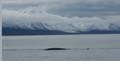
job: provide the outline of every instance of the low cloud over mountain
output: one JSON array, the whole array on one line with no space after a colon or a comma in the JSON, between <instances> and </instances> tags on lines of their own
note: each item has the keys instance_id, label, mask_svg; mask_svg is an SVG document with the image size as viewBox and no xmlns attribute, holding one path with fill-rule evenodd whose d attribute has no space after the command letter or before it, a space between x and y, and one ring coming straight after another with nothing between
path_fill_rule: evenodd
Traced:
<instances>
[{"instance_id":1,"label":"low cloud over mountain","mask_svg":"<svg viewBox=\"0 0 120 61\"><path fill-rule=\"evenodd\" d=\"M28 32L33 34L37 34L33 32L37 32L39 34L45 34L48 32L51 34L61 34L86 33L120 33L120 11L119 7L120 5L120 1L118 0L112 1L114 0L105 0L107 1L101 0L86 0L88 1L80 0L69 0L71 1L65 0L49 0L51 1L45 0L34 0L27 1L29 0L24 1L20 0L15 0L7 1L9 0L4 0L2 1L3 7L2 7L3 25L3 33L10 33L9 31L14 31L16 32L16 34L20 32L20 35L22 33L27 34L22 31ZM17 33L16 31L20 30ZM7 29L10 30L8 31L7 31ZM42 31L41 32L41 33L38 32Z\"/></svg>"}]
</instances>

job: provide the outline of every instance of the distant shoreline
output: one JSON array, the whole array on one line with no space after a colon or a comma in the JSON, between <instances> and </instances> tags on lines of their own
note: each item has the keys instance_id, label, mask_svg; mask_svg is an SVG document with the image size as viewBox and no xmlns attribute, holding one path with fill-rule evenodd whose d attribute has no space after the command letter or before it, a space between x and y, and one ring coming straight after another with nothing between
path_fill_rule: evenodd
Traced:
<instances>
[{"instance_id":1,"label":"distant shoreline","mask_svg":"<svg viewBox=\"0 0 120 61\"><path fill-rule=\"evenodd\" d=\"M62 36L73 35L109 35L107 34L56 34L55 36L64 35ZM1 35L4 36L53 36L55 35ZM110 35L114 35L115 33L112 33L113 34L108 34ZM117 34L120 34L120 33L116 33Z\"/></svg>"},{"instance_id":2,"label":"distant shoreline","mask_svg":"<svg viewBox=\"0 0 120 61\"><path fill-rule=\"evenodd\" d=\"M56 30L46 30L48 29L44 30L46 29L42 30L44 29L35 30L25 29L13 28L3 27L2 30L2 35L5 36L9 36L10 34L10 36L14 35L12 36L17 35L75 35L88 34L120 34L120 31L110 30L112 31L106 30L97 30L83 31L71 32L67 32Z\"/></svg>"}]
</instances>

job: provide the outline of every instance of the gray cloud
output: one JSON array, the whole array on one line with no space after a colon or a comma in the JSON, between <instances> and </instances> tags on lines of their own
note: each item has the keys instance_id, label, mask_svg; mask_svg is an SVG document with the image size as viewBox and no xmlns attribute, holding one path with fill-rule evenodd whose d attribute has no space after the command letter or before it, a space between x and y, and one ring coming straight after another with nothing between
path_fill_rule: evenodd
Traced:
<instances>
[{"instance_id":1,"label":"gray cloud","mask_svg":"<svg viewBox=\"0 0 120 61\"><path fill-rule=\"evenodd\" d=\"M91 3L85 2L77 2L73 4L68 4L64 6L59 7L51 10L48 12L52 12L54 14L59 14L65 16L96 16L111 15L120 15L120 7L119 9L120 5L120 4L115 3L117 2L111 1L101 1L99 2L94 2L96 3L90 2Z\"/></svg>"},{"instance_id":2,"label":"gray cloud","mask_svg":"<svg viewBox=\"0 0 120 61\"><path fill-rule=\"evenodd\" d=\"M15 27L22 28L35 29L39 29L44 28L38 24L43 24L43 26L50 30L58 30L68 32L86 31L98 29L96 30L118 30L120 27L119 22L120 24L120 10L119 5L120 7L120 1L118 0L83 0L48 0L10 0L3 0L2 3L2 8L3 22L3 26L6 27ZM34 28L33 26L34 24Z\"/></svg>"},{"instance_id":3,"label":"gray cloud","mask_svg":"<svg viewBox=\"0 0 120 61\"><path fill-rule=\"evenodd\" d=\"M15 27L19 28L32 29L40 29L44 27L45 27L50 30L58 30L66 32L71 32L84 31L97 30L95 29L100 30L118 30L120 26L119 23L120 16L114 16L98 17L64 17L57 15L50 14L46 12L33 13L30 11L31 12L26 11L28 12L12 11L8 10L4 10L3 13L4 13L3 16L3 26L6 27ZM113 26L117 26L114 29L110 27L112 23L113 24L115 25ZM42 27L41 25L42 23ZM33 26L34 24L34 28Z\"/></svg>"},{"instance_id":4,"label":"gray cloud","mask_svg":"<svg viewBox=\"0 0 120 61\"><path fill-rule=\"evenodd\" d=\"M52 14L55 14L65 16L97 16L95 15L99 16L102 15L100 16L107 15L120 15L120 10L119 5L120 7L120 1L118 0L68 0L70 1L66 0L24 0L26 1L22 0L10 0L12 1L6 0L4 0L2 1L3 5L3 9L18 10L27 9L25 8L33 7L34 10L34 6L35 7L44 11L46 11Z\"/></svg>"}]
</instances>

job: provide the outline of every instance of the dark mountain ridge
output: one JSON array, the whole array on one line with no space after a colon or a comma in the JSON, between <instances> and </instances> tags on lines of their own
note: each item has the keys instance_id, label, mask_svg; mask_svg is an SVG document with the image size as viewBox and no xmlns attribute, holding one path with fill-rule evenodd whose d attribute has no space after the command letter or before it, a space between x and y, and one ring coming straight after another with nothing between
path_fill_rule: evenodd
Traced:
<instances>
[{"instance_id":1,"label":"dark mountain ridge","mask_svg":"<svg viewBox=\"0 0 120 61\"><path fill-rule=\"evenodd\" d=\"M43 30L45 29L34 30L28 29L14 28L7 27L3 27L2 30L2 34L3 36L12 35L64 35L77 34L120 34L120 31L110 31L102 30L98 30L84 31L79 31L75 33L71 33L62 31L54 30L45 30L47 29Z\"/></svg>"}]
</instances>

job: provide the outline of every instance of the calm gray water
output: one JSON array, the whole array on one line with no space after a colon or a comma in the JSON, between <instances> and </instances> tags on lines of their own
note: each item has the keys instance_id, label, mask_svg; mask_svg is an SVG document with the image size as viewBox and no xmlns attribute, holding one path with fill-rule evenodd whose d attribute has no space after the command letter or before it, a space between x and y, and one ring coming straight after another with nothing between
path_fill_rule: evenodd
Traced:
<instances>
[{"instance_id":1,"label":"calm gray water","mask_svg":"<svg viewBox=\"0 0 120 61\"><path fill-rule=\"evenodd\" d=\"M4 36L3 39L3 61L114 61L112 60L119 61L120 59L120 34L106 34L102 35L102 34L100 35L51 35L31 36ZM52 47L69 48L72 50L51 51L46 51L42 49L49 48L54 48ZM88 50L86 50L86 48L91 48Z\"/></svg>"}]
</instances>

